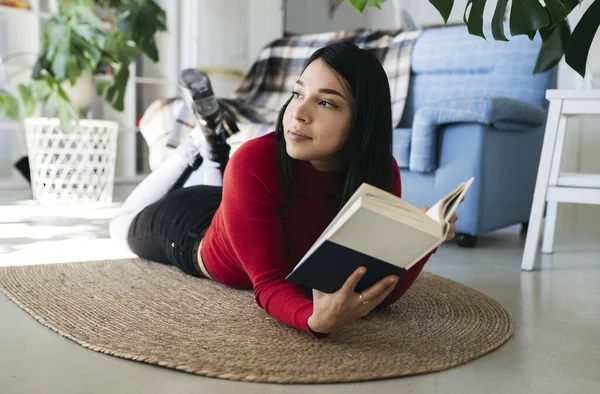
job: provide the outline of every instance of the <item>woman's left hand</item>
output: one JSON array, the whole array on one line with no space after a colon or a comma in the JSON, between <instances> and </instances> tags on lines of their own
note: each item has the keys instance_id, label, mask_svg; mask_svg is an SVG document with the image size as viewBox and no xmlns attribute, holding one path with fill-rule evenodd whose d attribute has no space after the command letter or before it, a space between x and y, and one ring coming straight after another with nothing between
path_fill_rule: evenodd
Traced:
<instances>
[{"instance_id":1,"label":"woman's left hand","mask_svg":"<svg viewBox=\"0 0 600 394\"><path fill-rule=\"evenodd\" d=\"M451 217L449 221L450 228L447 236L446 241L449 241L454 239L455 238L456 224L457 219L458 221L458 216L455 212Z\"/></svg>"},{"instance_id":2,"label":"woman's left hand","mask_svg":"<svg viewBox=\"0 0 600 394\"><path fill-rule=\"evenodd\" d=\"M458 216L455 212L451 217L449 221L450 228L449 230L445 241L449 241L454 239L455 237L456 225L456 221L458 220ZM423 212L427 212L430 208L426 206L424 206L419 209Z\"/></svg>"}]
</instances>

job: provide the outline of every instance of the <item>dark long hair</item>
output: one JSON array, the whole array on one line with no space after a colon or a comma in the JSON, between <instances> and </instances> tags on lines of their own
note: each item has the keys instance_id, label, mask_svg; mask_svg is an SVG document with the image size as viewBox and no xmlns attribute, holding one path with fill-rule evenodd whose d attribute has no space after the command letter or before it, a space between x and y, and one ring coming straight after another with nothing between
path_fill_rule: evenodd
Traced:
<instances>
[{"instance_id":1,"label":"dark long hair","mask_svg":"<svg viewBox=\"0 0 600 394\"><path fill-rule=\"evenodd\" d=\"M348 169L345 183L340 198L342 207L363 182L367 183L392 193L392 120L390 90L387 76L380 62L371 52L359 48L351 42L345 41L332 44L315 51L307 61L303 71L315 60L320 59L347 82L353 96L352 115L349 137L341 153L342 165ZM293 197L299 196L293 183L293 178L296 161L287 154L284 134L283 117L292 95L279 111L276 127L276 137L279 143L279 151L278 158L280 171L286 187L286 206Z\"/></svg>"}]
</instances>

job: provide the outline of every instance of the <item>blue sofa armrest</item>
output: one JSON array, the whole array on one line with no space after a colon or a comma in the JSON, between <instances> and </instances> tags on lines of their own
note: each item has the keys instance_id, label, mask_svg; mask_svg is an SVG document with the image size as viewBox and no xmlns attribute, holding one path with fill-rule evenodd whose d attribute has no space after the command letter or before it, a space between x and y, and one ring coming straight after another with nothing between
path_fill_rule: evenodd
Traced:
<instances>
[{"instance_id":1,"label":"blue sofa armrest","mask_svg":"<svg viewBox=\"0 0 600 394\"><path fill-rule=\"evenodd\" d=\"M546 122L546 111L538 105L514 99L500 97L496 98L490 97L451 100L423 106L416 111L413 121L411 140L409 167L411 171L424 172L431 172L436 170L437 147L437 138L436 131L440 126L459 123L478 123L490 126L493 129L504 130L525 131L540 126Z\"/></svg>"}]
</instances>

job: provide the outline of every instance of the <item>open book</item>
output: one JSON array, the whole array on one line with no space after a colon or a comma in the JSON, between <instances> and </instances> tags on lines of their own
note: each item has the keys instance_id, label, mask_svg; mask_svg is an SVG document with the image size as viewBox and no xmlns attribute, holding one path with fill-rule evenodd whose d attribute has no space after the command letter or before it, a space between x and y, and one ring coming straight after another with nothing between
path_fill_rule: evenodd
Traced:
<instances>
[{"instance_id":1,"label":"open book","mask_svg":"<svg viewBox=\"0 0 600 394\"><path fill-rule=\"evenodd\" d=\"M460 184L425 213L409 203L392 194L365 183L361 185L336 216L286 279L299 285L329 293L338 291L353 271L360 266L366 266L367 272L356 286L356 291L361 291L369 287L386 276L394 274L400 276L445 241L449 230L449 220L465 196L474 179L474 177Z\"/></svg>"}]
</instances>

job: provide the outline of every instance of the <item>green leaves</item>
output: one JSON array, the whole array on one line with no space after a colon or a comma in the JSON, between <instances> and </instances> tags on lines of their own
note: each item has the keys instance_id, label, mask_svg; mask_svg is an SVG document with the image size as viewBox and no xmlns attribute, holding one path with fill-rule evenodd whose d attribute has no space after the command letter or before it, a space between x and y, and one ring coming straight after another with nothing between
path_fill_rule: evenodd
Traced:
<instances>
[{"instance_id":1,"label":"green leaves","mask_svg":"<svg viewBox=\"0 0 600 394\"><path fill-rule=\"evenodd\" d=\"M600 0L596 0L591 4L573 31L566 48L565 59L570 66L581 75L585 76L586 65L589 51L592 43L600 24Z\"/></svg>"},{"instance_id":2,"label":"green leaves","mask_svg":"<svg viewBox=\"0 0 600 394\"><path fill-rule=\"evenodd\" d=\"M157 33L166 30L166 13L154 0L61 0L59 10L44 26L42 45L33 70L31 84L18 86L19 91L27 116L34 112L38 101L45 103L45 116L58 116L61 120L62 126L67 130L71 130L71 120L78 119L80 114L62 87L66 83L75 84L78 78L84 73L92 74L105 73L109 67L115 71L113 80L99 82L97 88L98 94L117 110L122 112L129 74L129 66L139 58L142 53L155 61L160 60L155 38ZM18 100L7 92L1 92L1 115L17 119L20 117ZM100 8L103 13L103 21L97 13Z\"/></svg>"},{"instance_id":3,"label":"green leaves","mask_svg":"<svg viewBox=\"0 0 600 394\"><path fill-rule=\"evenodd\" d=\"M468 0L463 18L464 22L467 26L470 34L478 36L485 39L483 31L483 14L485 9L485 5L487 0ZM468 18L467 13L469 10L469 6L471 6Z\"/></svg>"},{"instance_id":4,"label":"green leaves","mask_svg":"<svg viewBox=\"0 0 600 394\"><path fill-rule=\"evenodd\" d=\"M368 3L368 7L375 8L377 8L381 10L381 5L387 0L369 0Z\"/></svg>"},{"instance_id":5,"label":"green leaves","mask_svg":"<svg viewBox=\"0 0 600 394\"><path fill-rule=\"evenodd\" d=\"M132 36L134 40L138 45L142 52L154 61L158 61L158 51L155 39L156 33L160 31L166 31L166 14L153 0L145 0L139 7L137 11L136 20L133 24L133 29ZM368 0L370 7L372 2L379 3L379 1Z\"/></svg>"},{"instance_id":6,"label":"green leaves","mask_svg":"<svg viewBox=\"0 0 600 394\"><path fill-rule=\"evenodd\" d=\"M35 111L37 104L37 102L33 96L31 87L21 84L17 87L21 96L24 106L26 116L31 116Z\"/></svg>"},{"instance_id":7,"label":"green leaves","mask_svg":"<svg viewBox=\"0 0 600 394\"><path fill-rule=\"evenodd\" d=\"M549 25L550 23L550 18L546 9L542 6L538 0L513 0L510 18L510 28L512 36L521 35L527 35L532 41L538 30Z\"/></svg>"},{"instance_id":8,"label":"green leaves","mask_svg":"<svg viewBox=\"0 0 600 394\"><path fill-rule=\"evenodd\" d=\"M549 70L557 64L558 64L564 55L571 31L569 26L566 20L563 20L556 28L542 28L540 32L543 41L534 70L534 73L541 73Z\"/></svg>"},{"instance_id":9,"label":"green leaves","mask_svg":"<svg viewBox=\"0 0 600 394\"><path fill-rule=\"evenodd\" d=\"M4 90L0 90L0 118L5 117L12 119L16 121L20 119L20 112L19 103L17 99L12 95Z\"/></svg>"},{"instance_id":10,"label":"green leaves","mask_svg":"<svg viewBox=\"0 0 600 394\"><path fill-rule=\"evenodd\" d=\"M124 100L127 81L129 77L129 69L126 67L122 67L115 75L113 84L107 83L97 83L97 92L101 94L110 105L118 111L122 111L124 108Z\"/></svg>"},{"instance_id":11,"label":"green leaves","mask_svg":"<svg viewBox=\"0 0 600 394\"><path fill-rule=\"evenodd\" d=\"M568 7L568 0L545 0L546 8L550 16L550 27L554 28L561 22L565 19L572 9Z\"/></svg>"},{"instance_id":12,"label":"green leaves","mask_svg":"<svg viewBox=\"0 0 600 394\"><path fill-rule=\"evenodd\" d=\"M444 21L444 24L446 24L450 15L451 12L454 4L454 0L429 0L429 1L438 11L442 17Z\"/></svg>"},{"instance_id":13,"label":"green leaves","mask_svg":"<svg viewBox=\"0 0 600 394\"><path fill-rule=\"evenodd\" d=\"M44 44L47 45L47 50L46 55L48 60L51 64L52 72L59 78L65 78L67 61L70 54L70 29L65 18L56 18L60 20L51 20L44 27Z\"/></svg>"},{"instance_id":14,"label":"green leaves","mask_svg":"<svg viewBox=\"0 0 600 394\"><path fill-rule=\"evenodd\" d=\"M493 36L495 40L500 41L509 41L506 37L504 31L504 18L506 11L508 0L498 0L496 6L492 21L491 27Z\"/></svg>"},{"instance_id":15,"label":"green leaves","mask_svg":"<svg viewBox=\"0 0 600 394\"><path fill-rule=\"evenodd\" d=\"M511 36L526 35L532 40L539 31L543 42L534 71L536 73L547 71L558 64L564 54L567 63L582 76L585 76L586 66L589 51L594 37L600 26L600 0L594 0L575 28L572 33L566 18L580 2L580 0L544 0L544 6L537 0L513 0L509 20ZM468 28L470 34L485 38L483 31L483 16L487 0L467 0L463 19ZM502 41L508 41L504 31L504 19L506 12L508 0L495 0L496 4L491 23L492 34L495 40ZM454 5L454 0L428 0L436 8L446 24ZM366 3L356 1L355 3Z\"/></svg>"},{"instance_id":16,"label":"green leaves","mask_svg":"<svg viewBox=\"0 0 600 394\"><path fill-rule=\"evenodd\" d=\"M387 1L388 0L348 0L349 3L361 13L363 13L364 9L368 7L381 9L381 5Z\"/></svg>"}]
</instances>

